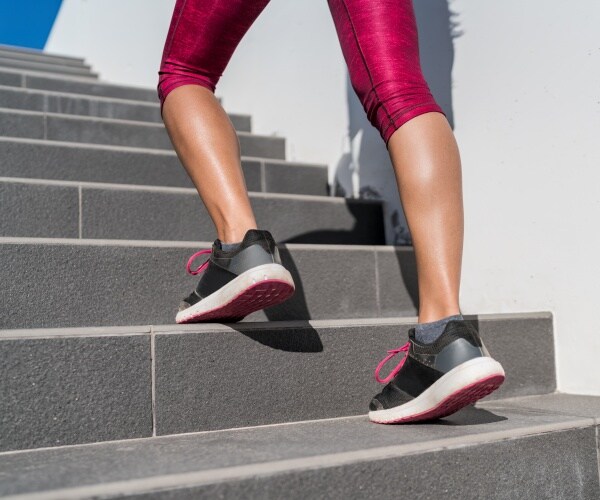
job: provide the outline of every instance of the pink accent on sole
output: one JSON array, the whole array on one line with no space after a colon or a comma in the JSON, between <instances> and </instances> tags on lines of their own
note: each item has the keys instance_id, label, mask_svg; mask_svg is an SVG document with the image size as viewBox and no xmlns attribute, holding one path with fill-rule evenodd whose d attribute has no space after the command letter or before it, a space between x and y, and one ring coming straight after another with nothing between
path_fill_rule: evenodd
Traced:
<instances>
[{"instance_id":1,"label":"pink accent on sole","mask_svg":"<svg viewBox=\"0 0 600 500\"><path fill-rule=\"evenodd\" d=\"M506 376L500 375L493 375L493 376L482 379L460 389L444 399L436 407L421 413L401 418L393 421L379 422L375 421L374 423L393 424L418 422L422 421L439 419L450 415L469 405L470 405L492 393L504 382Z\"/></svg>"},{"instance_id":2,"label":"pink accent on sole","mask_svg":"<svg viewBox=\"0 0 600 500\"><path fill-rule=\"evenodd\" d=\"M207 322L235 322L256 311L279 304L292 296L294 292L294 287L287 282L279 280L270 279L258 282L253 284L240 293L227 303L211 310L203 312L193 316L187 317L183 320L176 322L182 324L186 323Z\"/></svg>"}]
</instances>

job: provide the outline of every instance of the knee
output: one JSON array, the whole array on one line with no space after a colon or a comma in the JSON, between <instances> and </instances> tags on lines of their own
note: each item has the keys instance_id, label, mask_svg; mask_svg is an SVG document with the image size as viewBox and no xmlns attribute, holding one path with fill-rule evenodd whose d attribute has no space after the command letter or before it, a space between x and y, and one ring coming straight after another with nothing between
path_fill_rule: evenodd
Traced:
<instances>
[{"instance_id":1,"label":"knee","mask_svg":"<svg viewBox=\"0 0 600 500\"><path fill-rule=\"evenodd\" d=\"M361 92L359 88L355 88L369 119L373 126L377 128L386 145L392 135L398 128L411 119L421 114L434 111L444 114L442 108L438 105L427 84L422 78L416 81L392 80L370 86L367 92Z\"/></svg>"},{"instance_id":2,"label":"knee","mask_svg":"<svg viewBox=\"0 0 600 500\"><path fill-rule=\"evenodd\" d=\"M160 103L162 113L162 108L167 97L172 91L181 86L186 85L197 85L205 87L214 93L218 79L201 74L200 72L167 63L163 63L160 68L157 89L158 96Z\"/></svg>"}]
</instances>

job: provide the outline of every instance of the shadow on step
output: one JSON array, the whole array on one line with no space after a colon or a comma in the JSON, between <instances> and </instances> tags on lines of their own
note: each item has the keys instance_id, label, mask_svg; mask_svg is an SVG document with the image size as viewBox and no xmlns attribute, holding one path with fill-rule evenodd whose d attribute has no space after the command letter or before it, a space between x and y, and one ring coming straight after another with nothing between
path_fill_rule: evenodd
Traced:
<instances>
[{"instance_id":1,"label":"shadow on step","mask_svg":"<svg viewBox=\"0 0 600 500\"><path fill-rule=\"evenodd\" d=\"M273 349L289 352L316 353L323 351L323 345L319 336L315 329L306 321L299 326L295 326L284 334L280 331L254 331L237 328L235 324L228 325L244 336Z\"/></svg>"},{"instance_id":2,"label":"shadow on step","mask_svg":"<svg viewBox=\"0 0 600 500\"><path fill-rule=\"evenodd\" d=\"M325 244L350 245L385 245L385 234L383 218L382 205L371 200L353 199L344 199L348 213L352 218L352 227L348 229L322 229L306 232L281 240L284 243ZM308 213L304 216L317 218L323 223L328 223L316 214Z\"/></svg>"},{"instance_id":3,"label":"shadow on step","mask_svg":"<svg viewBox=\"0 0 600 500\"><path fill-rule=\"evenodd\" d=\"M438 425L457 426L465 426L474 425L489 424L507 420L506 416L498 415L488 410L477 408L474 406L469 406L452 415L436 422Z\"/></svg>"},{"instance_id":4,"label":"shadow on step","mask_svg":"<svg viewBox=\"0 0 600 500\"><path fill-rule=\"evenodd\" d=\"M283 265L289 270L295 282L296 290L293 297L280 305L266 309L263 316L250 316L248 321L264 321L265 317L270 321L275 321L377 317L390 317L414 315L418 308L418 295L416 266L413 249L401 248L395 249L385 248L375 249L371 248L346 253L334 251L318 253L296 249L293 255L285 245L280 245L279 249Z\"/></svg>"},{"instance_id":5,"label":"shadow on step","mask_svg":"<svg viewBox=\"0 0 600 500\"><path fill-rule=\"evenodd\" d=\"M264 312L269 321L304 320L309 320L311 317L307 302L303 283L297 266L288 249L284 246L280 244L279 251L283 264L293 277L295 285L295 292L292 298L281 304L264 310ZM313 330L316 337L318 338L317 332ZM312 328L308 323L306 328Z\"/></svg>"}]
</instances>

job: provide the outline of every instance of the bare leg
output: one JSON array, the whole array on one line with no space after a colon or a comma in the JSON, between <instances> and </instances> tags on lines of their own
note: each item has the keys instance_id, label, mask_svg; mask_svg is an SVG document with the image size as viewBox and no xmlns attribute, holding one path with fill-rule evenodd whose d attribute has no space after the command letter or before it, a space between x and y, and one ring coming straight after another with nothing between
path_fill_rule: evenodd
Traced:
<instances>
[{"instance_id":1,"label":"bare leg","mask_svg":"<svg viewBox=\"0 0 600 500\"><path fill-rule=\"evenodd\" d=\"M241 166L239 144L234 128L227 115L214 95L209 89L198 85L185 85L177 88L168 95L163 107L163 120L178 156L192 180L216 227L218 238L225 243L240 242L248 229L256 229L256 221L251 207Z\"/></svg>"},{"instance_id":2,"label":"bare leg","mask_svg":"<svg viewBox=\"0 0 600 500\"><path fill-rule=\"evenodd\" d=\"M420 115L408 121L394 132L387 144L395 171L398 187L412 237L416 256L419 290L419 323L428 322L459 313L459 292L464 228L463 213L461 164L458 148L452 131L444 115L434 112Z\"/></svg>"}]
</instances>

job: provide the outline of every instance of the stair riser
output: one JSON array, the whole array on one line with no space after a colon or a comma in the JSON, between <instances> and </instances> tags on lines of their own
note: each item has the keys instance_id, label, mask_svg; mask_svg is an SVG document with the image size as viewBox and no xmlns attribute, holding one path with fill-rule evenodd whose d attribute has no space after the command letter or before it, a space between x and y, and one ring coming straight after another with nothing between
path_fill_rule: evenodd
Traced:
<instances>
[{"instance_id":1,"label":"stair riser","mask_svg":"<svg viewBox=\"0 0 600 500\"><path fill-rule=\"evenodd\" d=\"M38 91L30 91L22 89L11 89L5 88L0 90L0 108L17 109L31 111L58 113L62 114L137 121L156 123L162 123L159 106L151 103L143 103L137 104L114 100L98 99L91 97L59 95L49 94ZM251 132L251 120L248 115L228 115L237 131Z\"/></svg>"},{"instance_id":2,"label":"stair riser","mask_svg":"<svg viewBox=\"0 0 600 500\"><path fill-rule=\"evenodd\" d=\"M161 247L73 244L39 244L34 240L30 243L0 243L0 280L4 285L3 297L5 314L0 317L0 328L21 328L153 324L172 323L180 300L195 286L198 278L186 276L184 267L188 258L198 247ZM249 316L249 320L361 318L383 316L414 315L417 295L414 256L411 250L376 247L330 247L291 245L281 248L282 259L296 280L296 292L293 298L281 305Z\"/></svg>"},{"instance_id":3,"label":"stair riser","mask_svg":"<svg viewBox=\"0 0 600 500\"><path fill-rule=\"evenodd\" d=\"M91 95L101 97L118 98L123 99L144 101L154 103L158 103L157 92L153 89L132 87L130 86L109 84L96 81L86 81L87 77L68 77L65 75L58 75L50 76L30 74L24 70L4 70L0 69L0 85L13 86L41 90L45 90L65 93Z\"/></svg>"},{"instance_id":4,"label":"stair riser","mask_svg":"<svg viewBox=\"0 0 600 500\"><path fill-rule=\"evenodd\" d=\"M46 72L57 74L63 74L67 76L88 76L97 77L98 75L92 72L90 68L86 66L75 66L41 62L35 61L19 60L11 58L4 58L0 53L0 70L4 68L15 69L27 71Z\"/></svg>"},{"instance_id":5,"label":"stair riser","mask_svg":"<svg viewBox=\"0 0 600 500\"><path fill-rule=\"evenodd\" d=\"M168 187L193 187L189 179L174 153L163 151L132 151L82 146L67 146L54 143L0 140L0 177L11 177L88 182L98 182L146 185ZM318 195L328 195L326 167L248 159L242 159L242 165L248 190L256 192L288 193Z\"/></svg>"},{"instance_id":6,"label":"stair riser","mask_svg":"<svg viewBox=\"0 0 600 500\"><path fill-rule=\"evenodd\" d=\"M193 487L183 485L179 488L137 495L124 495L119 498L154 499L241 498L280 499L284 490L286 499L329 498L360 498L397 499L400 491L402 497L413 499L453 498L467 499L500 498L512 499L531 498L570 498L591 499L600 497L594 427L555 433L401 457L390 457L322 468L310 467L291 472L267 474L237 480L219 481L209 485Z\"/></svg>"},{"instance_id":7,"label":"stair riser","mask_svg":"<svg viewBox=\"0 0 600 500\"><path fill-rule=\"evenodd\" d=\"M78 118L59 115L46 115L39 113L32 114L7 111L1 111L0 116L0 136L50 140L70 142L121 146L167 150L172 150L172 144L162 124L140 124L133 122L122 122L90 118ZM242 155L274 159L285 159L285 139L276 137L258 136L242 132L238 134Z\"/></svg>"},{"instance_id":8,"label":"stair riser","mask_svg":"<svg viewBox=\"0 0 600 500\"><path fill-rule=\"evenodd\" d=\"M85 61L80 58L43 53L44 52L36 52L14 48L9 46L1 45L0 48L0 57L4 58L45 63L50 64L54 64L74 66L80 66L85 65Z\"/></svg>"},{"instance_id":9,"label":"stair riser","mask_svg":"<svg viewBox=\"0 0 600 500\"><path fill-rule=\"evenodd\" d=\"M0 182L0 198L5 211L0 222L0 237L37 237L149 240L212 241L215 236L214 226L196 192L176 192L121 189L105 189L71 186ZM385 244L382 211L380 203L322 198L270 197L251 195L251 201L259 226L269 229L278 241L284 242L370 245Z\"/></svg>"},{"instance_id":10,"label":"stair riser","mask_svg":"<svg viewBox=\"0 0 600 500\"><path fill-rule=\"evenodd\" d=\"M0 445L2 450L30 448L149 436L153 435L152 382L154 386L155 434L160 435L365 414L371 397L382 388L373 379L372 370L388 349L403 342L410 323L396 320L388 323L309 325L300 323L284 325L239 325L233 329L208 325L201 327L154 327L152 337L149 327L75 333L66 331L46 333L44 338L28 338L26 331L18 338L0 338L0 352L4 361L0 368L0 402L5 428ZM476 322L488 347L510 375L494 398L553 392L554 388L551 320L541 316L528 318L480 319ZM537 351L535 359L514 353L510 346L517 343L522 346L522 352Z\"/></svg>"}]
</instances>

